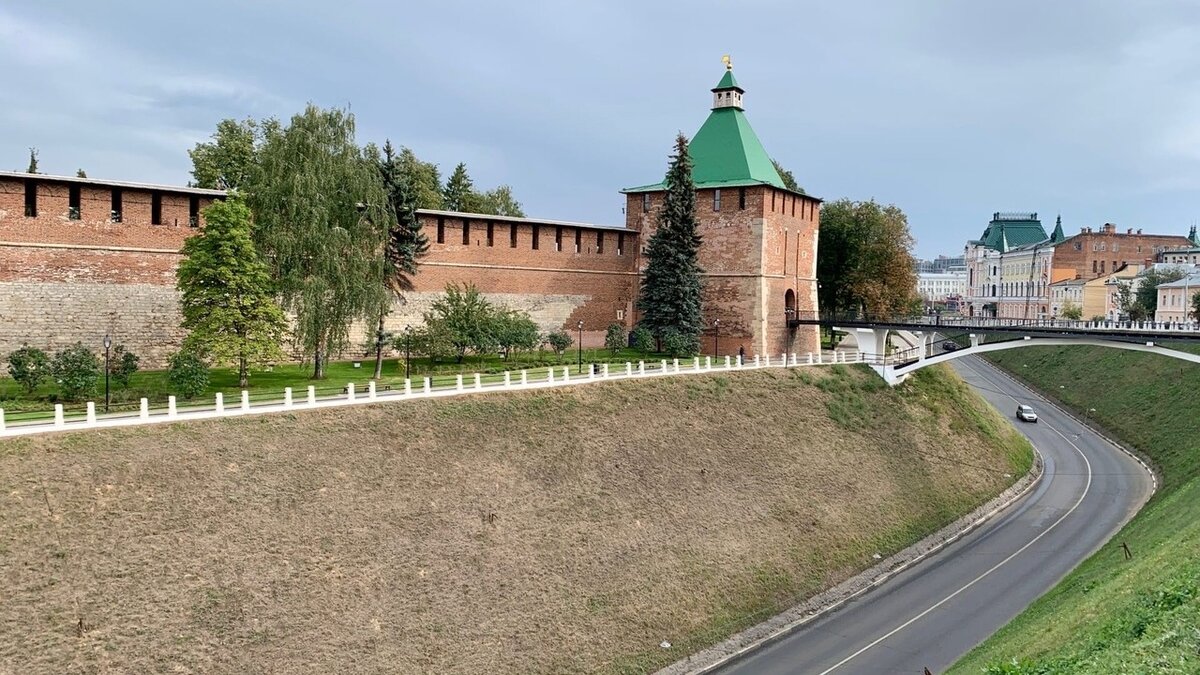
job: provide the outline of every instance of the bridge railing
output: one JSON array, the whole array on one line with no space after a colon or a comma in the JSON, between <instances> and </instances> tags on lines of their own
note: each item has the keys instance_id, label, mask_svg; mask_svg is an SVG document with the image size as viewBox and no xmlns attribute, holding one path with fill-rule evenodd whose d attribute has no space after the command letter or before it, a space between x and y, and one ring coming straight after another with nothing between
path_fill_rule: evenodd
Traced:
<instances>
[{"instance_id":1,"label":"bridge railing","mask_svg":"<svg viewBox=\"0 0 1200 675\"><path fill-rule=\"evenodd\" d=\"M1035 318L1031 319L1002 317L952 316L935 314L849 312L809 312L789 312L789 323L793 325L807 324L834 325L870 325L889 324L893 325L942 327L958 329L982 328L1023 328L1091 332L1114 331L1157 333L1200 333L1200 322L1191 320L1183 321L1083 320L1074 320L1050 318Z\"/></svg>"}]
</instances>

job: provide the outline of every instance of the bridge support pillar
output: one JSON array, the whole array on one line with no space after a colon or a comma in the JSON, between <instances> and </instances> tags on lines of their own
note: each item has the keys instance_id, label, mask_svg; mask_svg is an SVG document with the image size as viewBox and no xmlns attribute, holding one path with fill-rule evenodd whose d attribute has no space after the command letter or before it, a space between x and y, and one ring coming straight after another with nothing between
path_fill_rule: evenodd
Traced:
<instances>
[{"instance_id":1,"label":"bridge support pillar","mask_svg":"<svg viewBox=\"0 0 1200 675\"><path fill-rule=\"evenodd\" d=\"M969 334L969 338L971 343L971 348L977 347L981 344L982 340L982 336L977 334Z\"/></svg>"},{"instance_id":2,"label":"bridge support pillar","mask_svg":"<svg viewBox=\"0 0 1200 675\"><path fill-rule=\"evenodd\" d=\"M924 361L930 353L935 334L934 332L920 331L916 331L912 333L918 339L918 361Z\"/></svg>"},{"instance_id":3,"label":"bridge support pillar","mask_svg":"<svg viewBox=\"0 0 1200 675\"><path fill-rule=\"evenodd\" d=\"M862 328L844 329L834 328L834 330L843 330L854 334L858 345L858 351L863 352L871 356L884 357L886 354L889 329L883 328Z\"/></svg>"}]
</instances>

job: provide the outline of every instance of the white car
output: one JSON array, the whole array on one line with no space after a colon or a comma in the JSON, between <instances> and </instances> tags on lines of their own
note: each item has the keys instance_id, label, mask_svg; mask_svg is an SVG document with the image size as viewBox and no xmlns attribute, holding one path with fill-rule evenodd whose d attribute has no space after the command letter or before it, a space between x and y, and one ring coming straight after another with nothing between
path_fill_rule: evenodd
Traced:
<instances>
[{"instance_id":1,"label":"white car","mask_svg":"<svg viewBox=\"0 0 1200 675\"><path fill-rule=\"evenodd\" d=\"M1021 421L1037 423L1039 417L1029 405L1022 404L1017 406L1016 417Z\"/></svg>"}]
</instances>

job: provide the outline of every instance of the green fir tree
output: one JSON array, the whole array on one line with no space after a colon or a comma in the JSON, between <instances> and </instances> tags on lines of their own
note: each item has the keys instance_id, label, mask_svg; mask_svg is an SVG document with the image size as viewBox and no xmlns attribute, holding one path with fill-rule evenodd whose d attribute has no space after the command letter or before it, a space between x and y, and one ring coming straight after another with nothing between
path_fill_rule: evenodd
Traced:
<instances>
[{"instance_id":1,"label":"green fir tree","mask_svg":"<svg viewBox=\"0 0 1200 675\"><path fill-rule=\"evenodd\" d=\"M443 205L446 210L465 212L477 212L479 205L479 197L474 188L473 182L467 172L465 164L460 162L449 177L443 190Z\"/></svg>"},{"instance_id":2,"label":"green fir tree","mask_svg":"<svg viewBox=\"0 0 1200 675\"><path fill-rule=\"evenodd\" d=\"M688 151L688 139L681 134L677 138L665 182L667 187L664 203L658 214L656 229L649 239L646 250L647 264L638 300L638 306L643 315L640 323L661 340L670 332L678 333L687 344L697 344L702 329L701 306L701 269L698 263L698 253L702 238L697 232L695 209L695 189L692 176L692 164Z\"/></svg>"}]
</instances>

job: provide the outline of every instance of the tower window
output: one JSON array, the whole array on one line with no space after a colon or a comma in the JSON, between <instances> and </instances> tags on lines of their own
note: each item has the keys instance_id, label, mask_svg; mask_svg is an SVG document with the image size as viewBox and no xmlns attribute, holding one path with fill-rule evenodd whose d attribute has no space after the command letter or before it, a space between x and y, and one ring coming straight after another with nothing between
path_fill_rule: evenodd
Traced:
<instances>
[{"instance_id":1,"label":"tower window","mask_svg":"<svg viewBox=\"0 0 1200 675\"><path fill-rule=\"evenodd\" d=\"M470 221L467 219L463 219L462 240L462 245L469 245L470 241Z\"/></svg>"},{"instance_id":2,"label":"tower window","mask_svg":"<svg viewBox=\"0 0 1200 675\"><path fill-rule=\"evenodd\" d=\"M744 211L746 204L746 190L744 186L739 189L739 209Z\"/></svg>"},{"instance_id":3,"label":"tower window","mask_svg":"<svg viewBox=\"0 0 1200 675\"><path fill-rule=\"evenodd\" d=\"M792 197L792 201L791 216L795 216L796 215L795 211L797 210L795 209L797 198L794 194Z\"/></svg>"},{"instance_id":4,"label":"tower window","mask_svg":"<svg viewBox=\"0 0 1200 675\"><path fill-rule=\"evenodd\" d=\"M33 218L37 218L37 183L35 180L27 179L24 186L24 207L25 217Z\"/></svg>"},{"instance_id":5,"label":"tower window","mask_svg":"<svg viewBox=\"0 0 1200 675\"><path fill-rule=\"evenodd\" d=\"M81 188L77 185L70 185L68 189L69 191L68 216L70 220L81 220Z\"/></svg>"},{"instance_id":6,"label":"tower window","mask_svg":"<svg viewBox=\"0 0 1200 675\"><path fill-rule=\"evenodd\" d=\"M517 248L517 235L518 227L517 223L511 223L510 232L510 248Z\"/></svg>"},{"instance_id":7,"label":"tower window","mask_svg":"<svg viewBox=\"0 0 1200 675\"><path fill-rule=\"evenodd\" d=\"M617 255L619 256L623 255L624 243L624 233L618 233L617 246Z\"/></svg>"},{"instance_id":8,"label":"tower window","mask_svg":"<svg viewBox=\"0 0 1200 675\"><path fill-rule=\"evenodd\" d=\"M122 192L118 189L113 189L111 193L111 201L110 218L111 222L118 223L122 222Z\"/></svg>"},{"instance_id":9,"label":"tower window","mask_svg":"<svg viewBox=\"0 0 1200 675\"><path fill-rule=\"evenodd\" d=\"M580 228L576 228L575 241L575 253L581 253L582 231Z\"/></svg>"},{"instance_id":10,"label":"tower window","mask_svg":"<svg viewBox=\"0 0 1200 675\"><path fill-rule=\"evenodd\" d=\"M445 244L445 221L443 217L438 217L437 222L437 231L436 240L438 244Z\"/></svg>"},{"instance_id":11,"label":"tower window","mask_svg":"<svg viewBox=\"0 0 1200 675\"><path fill-rule=\"evenodd\" d=\"M561 226L557 226L555 230L555 248L556 252L562 252L562 232L563 228Z\"/></svg>"},{"instance_id":12,"label":"tower window","mask_svg":"<svg viewBox=\"0 0 1200 675\"><path fill-rule=\"evenodd\" d=\"M649 193L643 193L643 197L642 202L643 212L647 212L650 210L650 206L651 198Z\"/></svg>"},{"instance_id":13,"label":"tower window","mask_svg":"<svg viewBox=\"0 0 1200 675\"><path fill-rule=\"evenodd\" d=\"M604 235L603 231L597 232L596 254L603 254L604 240Z\"/></svg>"},{"instance_id":14,"label":"tower window","mask_svg":"<svg viewBox=\"0 0 1200 675\"><path fill-rule=\"evenodd\" d=\"M189 199L189 227L195 228L199 227L199 214L200 216L199 200L199 196L191 196Z\"/></svg>"},{"instance_id":15,"label":"tower window","mask_svg":"<svg viewBox=\"0 0 1200 675\"><path fill-rule=\"evenodd\" d=\"M494 244L494 225L492 221L487 221L486 225L487 241L487 246L491 248Z\"/></svg>"},{"instance_id":16,"label":"tower window","mask_svg":"<svg viewBox=\"0 0 1200 675\"><path fill-rule=\"evenodd\" d=\"M159 193L152 193L151 216L151 225L162 225L162 195Z\"/></svg>"},{"instance_id":17,"label":"tower window","mask_svg":"<svg viewBox=\"0 0 1200 675\"><path fill-rule=\"evenodd\" d=\"M531 238L532 250L539 250L539 226L535 224L531 226Z\"/></svg>"},{"instance_id":18,"label":"tower window","mask_svg":"<svg viewBox=\"0 0 1200 675\"><path fill-rule=\"evenodd\" d=\"M776 191L772 189L771 195L772 193L772 196L771 207L773 213L776 207Z\"/></svg>"},{"instance_id":19,"label":"tower window","mask_svg":"<svg viewBox=\"0 0 1200 675\"><path fill-rule=\"evenodd\" d=\"M719 188L714 190L713 201L713 211L720 211L721 201L721 191Z\"/></svg>"}]
</instances>

